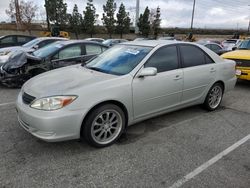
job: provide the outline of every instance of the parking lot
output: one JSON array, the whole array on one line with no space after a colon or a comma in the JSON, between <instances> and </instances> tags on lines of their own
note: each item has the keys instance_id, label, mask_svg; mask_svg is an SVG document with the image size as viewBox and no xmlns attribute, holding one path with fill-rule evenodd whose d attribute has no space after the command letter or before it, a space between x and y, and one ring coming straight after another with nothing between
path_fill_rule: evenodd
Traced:
<instances>
[{"instance_id":1,"label":"parking lot","mask_svg":"<svg viewBox=\"0 0 250 188\"><path fill-rule=\"evenodd\" d=\"M0 86L0 187L171 187L232 187L250 187L250 104L250 83L241 81L237 85L234 91L226 94L220 109L214 112L208 112L197 106L189 108L148 120L128 128L127 134L122 137L117 144L101 149L92 148L85 143L78 141L72 141L57 143L48 143L39 140L28 133L18 125L14 103L18 90Z\"/></svg>"}]
</instances>

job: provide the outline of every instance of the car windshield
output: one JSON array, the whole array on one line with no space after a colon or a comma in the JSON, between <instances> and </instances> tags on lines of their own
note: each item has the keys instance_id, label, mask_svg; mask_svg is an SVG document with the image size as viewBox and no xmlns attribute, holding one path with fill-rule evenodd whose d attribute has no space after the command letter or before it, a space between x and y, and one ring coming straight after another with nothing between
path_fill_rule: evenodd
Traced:
<instances>
[{"instance_id":1,"label":"car windshield","mask_svg":"<svg viewBox=\"0 0 250 188\"><path fill-rule=\"evenodd\" d=\"M150 51L153 48L149 47L142 46L122 45L117 45L101 54L94 59L89 62L85 67L89 69L95 70L97 71L115 75L123 75L127 74L133 70L140 62Z\"/></svg>"},{"instance_id":2,"label":"car windshield","mask_svg":"<svg viewBox=\"0 0 250 188\"><path fill-rule=\"evenodd\" d=\"M52 54L65 45L61 44L59 43L61 42L55 42L57 43L53 43L37 50L34 53L33 51L33 55L37 57L44 58Z\"/></svg>"},{"instance_id":3,"label":"car windshield","mask_svg":"<svg viewBox=\"0 0 250 188\"><path fill-rule=\"evenodd\" d=\"M242 42L241 43L238 48L239 49L245 49L250 50L250 40L246 40Z\"/></svg>"},{"instance_id":4,"label":"car windshield","mask_svg":"<svg viewBox=\"0 0 250 188\"><path fill-rule=\"evenodd\" d=\"M23 45L22 46L26 48L31 48L40 42L40 39L36 39L32 40L30 42L26 43Z\"/></svg>"}]
</instances>

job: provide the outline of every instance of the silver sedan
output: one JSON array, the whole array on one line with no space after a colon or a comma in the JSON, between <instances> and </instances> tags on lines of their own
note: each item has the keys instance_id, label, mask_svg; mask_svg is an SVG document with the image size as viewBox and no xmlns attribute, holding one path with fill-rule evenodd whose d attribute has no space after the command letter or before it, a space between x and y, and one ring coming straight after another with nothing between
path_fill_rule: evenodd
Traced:
<instances>
[{"instance_id":1,"label":"silver sedan","mask_svg":"<svg viewBox=\"0 0 250 188\"><path fill-rule=\"evenodd\" d=\"M221 102L224 93L234 88L236 82L235 71L235 62L230 60L224 60L213 52L205 47L197 44L172 41L137 41L124 43L113 47L89 62L85 65L77 65L51 71L37 76L28 81L23 87L19 95L16 103L18 114L18 119L22 127L33 135L45 141L59 141L83 138L90 144L96 147L102 147L107 146L115 142L121 135L125 131L126 127L149 118L190 106L194 105L203 104L206 109L210 111L217 109Z\"/></svg>"}]
</instances>

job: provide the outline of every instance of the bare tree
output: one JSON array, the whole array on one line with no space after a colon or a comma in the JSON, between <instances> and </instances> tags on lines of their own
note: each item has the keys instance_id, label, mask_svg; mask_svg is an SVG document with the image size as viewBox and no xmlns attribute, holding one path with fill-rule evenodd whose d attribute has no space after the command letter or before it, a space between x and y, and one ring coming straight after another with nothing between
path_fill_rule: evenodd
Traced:
<instances>
[{"instance_id":1,"label":"bare tree","mask_svg":"<svg viewBox=\"0 0 250 188\"><path fill-rule=\"evenodd\" d=\"M14 0L10 0L12 1L9 3L9 8L5 10L6 14L11 18L11 21L15 20L16 22L16 9Z\"/></svg>"},{"instance_id":2,"label":"bare tree","mask_svg":"<svg viewBox=\"0 0 250 188\"><path fill-rule=\"evenodd\" d=\"M31 26L33 21L36 16L36 13L38 9L37 5L35 5L33 1L22 1L19 3L15 0L11 0L9 6L10 7L6 10L6 14L13 20L13 18L15 18L18 28L19 29L20 29L18 25L24 26L29 32L30 34L31 32Z\"/></svg>"},{"instance_id":3,"label":"bare tree","mask_svg":"<svg viewBox=\"0 0 250 188\"><path fill-rule=\"evenodd\" d=\"M33 1L26 1L28 2L21 1L20 6L21 23L24 25L31 35L31 29L32 23L35 17L36 17L36 13L38 9L37 5L35 5Z\"/></svg>"}]
</instances>

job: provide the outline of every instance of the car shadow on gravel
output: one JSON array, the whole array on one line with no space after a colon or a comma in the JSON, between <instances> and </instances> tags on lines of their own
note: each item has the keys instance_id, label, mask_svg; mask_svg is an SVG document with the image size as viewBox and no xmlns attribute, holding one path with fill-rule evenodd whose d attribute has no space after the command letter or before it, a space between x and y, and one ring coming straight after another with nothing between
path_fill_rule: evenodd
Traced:
<instances>
[{"instance_id":1,"label":"car shadow on gravel","mask_svg":"<svg viewBox=\"0 0 250 188\"><path fill-rule=\"evenodd\" d=\"M236 87L236 88L239 87L245 89L250 89L250 81L246 80L237 80Z\"/></svg>"},{"instance_id":2,"label":"car shadow on gravel","mask_svg":"<svg viewBox=\"0 0 250 188\"><path fill-rule=\"evenodd\" d=\"M147 136L151 133L156 132L160 130L165 128L170 127L179 123L190 120L202 115L209 113L209 112L205 110L199 105L195 106L194 106L176 111L169 113L153 118L144 121L131 126L127 128L126 132L121 136L117 143L119 145L124 145L132 143L137 141ZM217 110L224 110L223 106Z\"/></svg>"}]
</instances>

